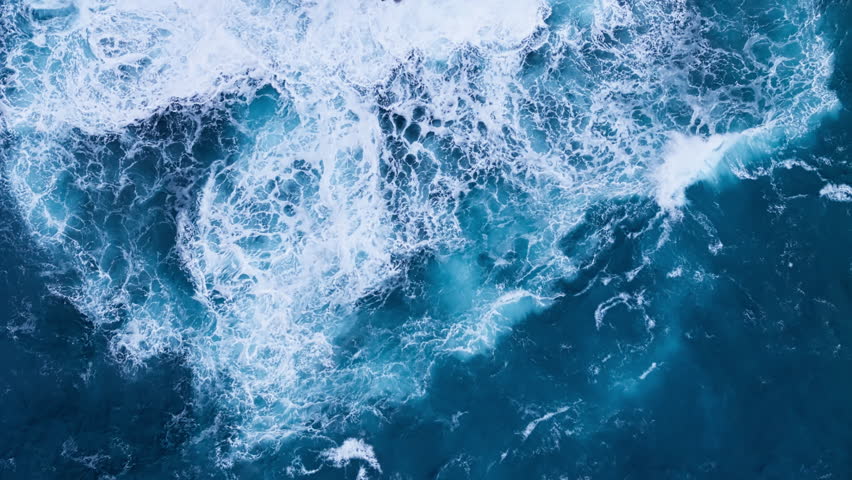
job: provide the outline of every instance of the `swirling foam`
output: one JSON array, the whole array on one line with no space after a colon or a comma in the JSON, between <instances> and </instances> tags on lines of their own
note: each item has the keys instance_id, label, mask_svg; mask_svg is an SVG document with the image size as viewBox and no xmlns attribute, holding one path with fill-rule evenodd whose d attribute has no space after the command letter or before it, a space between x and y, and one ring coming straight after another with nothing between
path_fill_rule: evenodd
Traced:
<instances>
[{"instance_id":1,"label":"swirling foam","mask_svg":"<svg viewBox=\"0 0 852 480\"><path fill-rule=\"evenodd\" d=\"M832 63L816 30L817 17L810 4L791 5L733 20L699 11L682 1L647 2L433 1L307 1L95 0L84 2L34 2L5 8L2 23L16 32L5 61L9 72L0 106L17 147L5 157L6 172L36 239L71 263L81 280L67 295L98 324L117 323L113 351L132 365L170 349L182 351L195 372L200 393L216 396L240 418L234 452L338 424L389 401L402 401L425 392L430 365L441 355L475 355L493 348L501 335L529 313L545 308L559 295L553 281L570 276L609 241L606 227L566 249L563 240L576 232L591 204L627 197L653 198L671 212L685 204L684 189L722 165L749 162L747 156L726 154L730 142L749 140L751 154L798 138L837 101L826 86ZM187 121L166 140L152 140L145 128L162 134L159 118L179 105ZM241 141L205 141L206 123L222 121ZM774 38L735 29L741 21L778 23ZM169 252L157 251L148 231L161 227L176 240ZM411 300L402 311L371 301L395 292ZM342 343L355 324L373 325L372 338ZM155 179L144 180L143 159L153 155ZM168 269L173 260L186 272L189 286ZM216 158L202 163L200 152L213 149ZM170 208L144 208L165 200Z\"/></svg>"}]
</instances>

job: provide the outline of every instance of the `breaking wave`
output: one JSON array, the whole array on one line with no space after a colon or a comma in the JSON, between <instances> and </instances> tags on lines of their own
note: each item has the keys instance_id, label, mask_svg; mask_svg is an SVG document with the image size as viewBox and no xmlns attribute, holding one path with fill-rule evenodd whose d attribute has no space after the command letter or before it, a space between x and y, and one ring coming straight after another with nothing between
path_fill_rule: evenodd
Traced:
<instances>
[{"instance_id":1,"label":"breaking wave","mask_svg":"<svg viewBox=\"0 0 852 480\"><path fill-rule=\"evenodd\" d=\"M256 445L309 435L426 393L432 364L444 356L466 359L489 352L513 325L562 296L557 282L576 276L607 248L615 223L638 218L637 236L653 229L665 244L665 228L688 203L686 188L725 172L755 171L763 155L807 135L821 115L837 106L827 84L833 61L818 32L819 15L810 1L742 7L734 15L684 1L449 0L386 2L375 0L32 0L1 5L4 44L0 46L0 112L10 148L2 152L4 172L34 239L74 273L76 282L55 288L111 336L113 356L131 369L168 350L182 353L193 371L199 397L212 399L237 418L230 452L247 456ZM358 457L380 472L370 445L351 439L326 455L341 464ZM845 199L845 186L823 189L826 197Z\"/></svg>"}]
</instances>

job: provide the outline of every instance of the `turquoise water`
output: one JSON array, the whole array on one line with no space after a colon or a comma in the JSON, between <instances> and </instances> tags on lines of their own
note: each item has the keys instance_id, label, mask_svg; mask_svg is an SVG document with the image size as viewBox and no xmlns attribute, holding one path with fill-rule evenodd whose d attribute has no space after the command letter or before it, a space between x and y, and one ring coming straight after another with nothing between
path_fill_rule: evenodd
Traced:
<instances>
[{"instance_id":1,"label":"turquoise water","mask_svg":"<svg viewBox=\"0 0 852 480\"><path fill-rule=\"evenodd\" d=\"M203 1L14 0L0 5L0 246L2 394L0 468L2 478L846 478L852 475L852 353L852 176L847 157L852 142L848 2L542 1Z\"/></svg>"}]
</instances>

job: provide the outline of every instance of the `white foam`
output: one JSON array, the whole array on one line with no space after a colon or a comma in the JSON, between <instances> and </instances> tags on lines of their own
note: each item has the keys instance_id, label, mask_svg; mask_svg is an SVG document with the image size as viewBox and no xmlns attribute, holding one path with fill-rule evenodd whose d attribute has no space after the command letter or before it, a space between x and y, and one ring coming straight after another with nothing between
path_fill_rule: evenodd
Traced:
<instances>
[{"instance_id":1,"label":"white foam","mask_svg":"<svg viewBox=\"0 0 852 480\"><path fill-rule=\"evenodd\" d=\"M373 447L362 440L363 439L350 438L344 441L340 446L328 449L322 452L322 456L337 467L341 468L347 465L354 460L359 460L363 461L374 470L380 473L382 472L381 466L376 458Z\"/></svg>"},{"instance_id":2,"label":"white foam","mask_svg":"<svg viewBox=\"0 0 852 480\"><path fill-rule=\"evenodd\" d=\"M657 169L654 175L656 183L656 198L659 205L666 210L673 211L685 203L685 189L697 181L710 178L714 173L725 154L742 136L741 134L714 135L707 138L692 136L688 136L678 133L672 133L670 139L665 148L662 162Z\"/></svg>"},{"instance_id":3,"label":"white foam","mask_svg":"<svg viewBox=\"0 0 852 480\"><path fill-rule=\"evenodd\" d=\"M232 25L232 18L249 17L242 2L187 0L125 0L118 2L108 0L72 1L79 13L72 26L56 30L51 22L35 25L38 38L42 38L47 56L39 62L17 63L17 52L12 52L12 65L16 68L19 85L27 95L20 95L9 111L13 126L25 121L44 131L70 127L80 128L93 133L118 129L130 123L146 117L173 101L198 96L208 98L233 88L243 75L262 66L254 54L254 50L240 40ZM49 68L54 64L62 64L61 75ZM54 8L42 2L31 4L35 8Z\"/></svg>"},{"instance_id":4,"label":"white foam","mask_svg":"<svg viewBox=\"0 0 852 480\"><path fill-rule=\"evenodd\" d=\"M619 305L628 305L628 302L632 299L630 295L625 293L621 293L616 296L609 299L599 304L594 312L595 326L599 331L603 324L604 319L609 310Z\"/></svg>"},{"instance_id":5,"label":"white foam","mask_svg":"<svg viewBox=\"0 0 852 480\"><path fill-rule=\"evenodd\" d=\"M667 278L680 278L683 274L683 267L679 266L667 273Z\"/></svg>"},{"instance_id":6,"label":"white foam","mask_svg":"<svg viewBox=\"0 0 852 480\"><path fill-rule=\"evenodd\" d=\"M451 305L452 311L459 317L448 329L442 342L445 350L466 358L493 349L501 337L511 331L512 327L530 314L542 311L561 295L545 297L523 289L504 291L491 285L453 283L448 286L456 292L442 296L445 300L464 299L461 303ZM457 281L461 278L447 275L447 281ZM477 282L477 276L467 276L466 280Z\"/></svg>"},{"instance_id":7,"label":"white foam","mask_svg":"<svg viewBox=\"0 0 852 480\"><path fill-rule=\"evenodd\" d=\"M58 10L67 9L73 7L75 2L72 0L32 0L27 3L34 10Z\"/></svg>"},{"instance_id":8,"label":"white foam","mask_svg":"<svg viewBox=\"0 0 852 480\"><path fill-rule=\"evenodd\" d=\"M830 200L838 202L852 202L852 186L844 184L827 184L819 192L821 196Z\"/></svg>"},{"instance_id":9,"label":"white foam","mask_svg":"<svg viewBox=\"0 0 852 480\"><path fill-rule=\"evenodd\" d=\"M71 27L58 29L50 22L36 25L37 36L49 50L42 64L63 63L61 76L34 63L15 64L23 92L10 112L12 123L29 122L47 132L59 126L73 126L93 133L116 130L176 101L193 98L202 103L221 93L240 88L247 76L267 81L296 77L313 80L339 74L355 84L370 85L380 81L415 49L434 59L444 58L461 45L475 45L503 49L516 48L542 24L546 9L540 0L502 1L498 5L486 0L459 3L454 1L385 3L368 0L320 0L298 7L271 9L260 2L216 0L49 0L30 1L30 7L45 10L75 7L80 14Z\"/></svg>"},{"instance_id":10,"label":"white foam","mask_svg":"<svg viewBox=\"0 0 852 480\"><path fill-rule=\"evenodd\" d=\"M367 15L372 16L370 32L384 48L399 58L403 58L412 50L421 50L430 58L445 58L461 44L500 50L516 48L538 28L544 26L545 4L538 0L495 1L491 0L470 0L463 2L451 0L434 0L430 2L416 1L405 1L388 8L375 1L367 9Z\"/></svg>"},{"instance_id":11,"label":"white foam","mask_svg":"<svg viewBox=\"0 0 852 480\"><path fill-rule=\"evenodd\" d=\"M521 433L523 440L525 440L530 436L540 423L545 422L551 419L556 416L560 415L566 412L573 407L569 406L563 406L556 410L545 414L540 417L535 419L529 423Z\"/></svg>"},{"instance_id":12,"label":"white foam","mask_svg":"<svg viewBox=\"0 0 852 480\"><path fill-rule=\"evenodd\" d=\"M4 119L21 142L6 166L20 206L40 244L59 247L81 272L81 287L67 296L97 323L115 323L125 308L128 317L113 336L113 349L133 363L174 348L183 351L201 389L216 389L228 378L229 390L214 393L241 415L233 451L314 431L308 424L329 425L382 399L400 401L423 394L433 360L448 351L467 357L490 351L513 325L556 300L554 280L572 276L583 258L565 258L560 242L592 204L633 196L653 197L669 212L682 206L687 185L711 176L739 134L716 134L743 111L794 136L835 100L825 87L827 55L806 23L799 35L815 49L799 62L793 80L740 58L769 85L766 109L725 100L727 91L704 88L681 99L694 113L688 126L658 114L691 71L676 61L717 53L696 34L705 26L685 2L590 2L577 6L582 14L546 32L547 5L539 0L402 1L354 0L291 2L173 0L75 1L76 14L68 21L35 24L34 53L22 44L10 53L16 88L0 101ZM231 163L215 162L196 202L180 214L178 249L205 315L180 309L183 290L169 285L158 259L149 258L131 241L121 247L136 278L115 279L95 260L104 252L84 252L66 236L85 200L61 195L63 182L77 166L62 145L71 127L92 134L117 131L175 102L220 109L219 95L252 99L262 84L271 84L280 96L279 111L261 125L236 125L250 139ZM351 327L359 299L403 284L409 259L424 252L438 257L439 270L427 286L433 304L407 318L394 318L393 337L401 339L399 349L366 343L351 359L336 355L336 341ZM376 118L382 109L410 118L416 107L425 107L443 126L421 125L460 155L455 159L433 143L413 142L409 151L432 169L413 169L387 151L387 135ZM328 453L333 462L375 459L371 446L352 438ZM594 315L599 328L611 307L642 308L642 296L622 294L600 304ZM552 54L538 73L526 76L521 67L526 52L547 43ZM619 68L596 69L582 59L588 49L619 60ZM135 280L156 293L134 304L129 293ZM589 257L608 244L607 224L589 243ZM84 193L115 187L81 178L73 179ZM620 28L629 30L630 42L608 42ZM493 260L493 268L477 267L479 255ZM463 229L477 214L485 225ZM706 126L707 135L685 134Z\"/></svg>"},{"instance_id":13,"label":"white foam","mask_svg":"<svg viewBox=\"0 0 852 480\"><path fill-rule=\"evenodd\" d=\"M657 362L652 362L652 363L639 377L640 380L645 380L652 372L656 370L659 366Z\"/></svg>"}]
</instances>

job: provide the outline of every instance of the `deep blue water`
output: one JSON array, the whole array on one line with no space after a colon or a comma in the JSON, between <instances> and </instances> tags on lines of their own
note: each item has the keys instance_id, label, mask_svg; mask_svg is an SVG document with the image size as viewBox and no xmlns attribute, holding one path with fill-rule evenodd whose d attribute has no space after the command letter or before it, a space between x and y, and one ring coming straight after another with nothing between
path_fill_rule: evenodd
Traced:
<instances>
[{"instance_id":1,"label":"deep blue water","mask_svg":"<svg viewBox=\"0 0 852 480\"><path fill-rule=\"evenodd\" d=\"M6 1L0 5L0 317L0 478L241 478L843 479L852 477L852 86L852 3L847 1L659 2L469 1L218 2Z\"/></svg>"}]
</instances>

